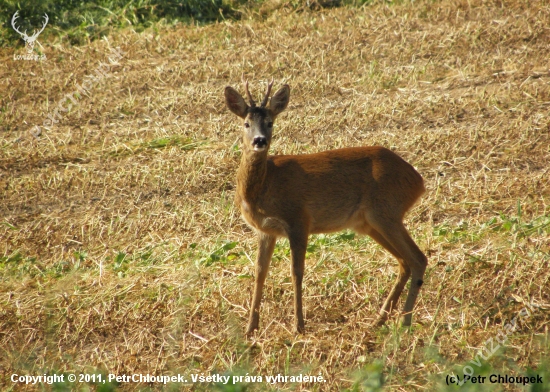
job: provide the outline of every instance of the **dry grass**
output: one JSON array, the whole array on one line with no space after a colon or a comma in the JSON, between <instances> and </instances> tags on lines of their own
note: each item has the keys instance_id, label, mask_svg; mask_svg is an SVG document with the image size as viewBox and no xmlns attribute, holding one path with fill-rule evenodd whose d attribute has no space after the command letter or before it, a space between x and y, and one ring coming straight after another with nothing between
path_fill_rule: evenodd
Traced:
<instances>
[{"instance_id":1,"label":"dry grass","mask_svg":"<svg viewBox=\"0 0 550 392\"><path fill-rule=\"evenodd\" d=\"M2 389L14 387L8 377L13 373L37 375L45 371L172 374L177 373L324 374L326 384L252 384L251 389L337 390L382 373L391 390L442 390L445 376L475 358L476 352L530 301L540 305L489 361L491 372L520 375L549 359L549 264L550 52L550 7L547 1L455 1L409 3L295 13L280 9L263 19L140 33L127 31L80 48L44 42L46 62L13 61L14 48L0 49L0 201L0 364ZM311 237L305 281L306 335L293 335L288 244L279 243L265 291L260 333L249 342L243 336L253 281L254 236L232 204L241 123L223 107L223 86L237 85L244 71L258 93L269 77L291 85L291 105L276 123L273 153L306 153L344 146L381 145L391 148L417 167L429 190L406 220L414 237L430 259L411 331L398 329L396 315L380 331L369 327L395 277L395 260L367 238L337 235ZM127 53L99 84L56 124L36 138L28 130L43 123L47 114L109 55L109 45ZM124 384L121 389L133 390L136 384Z\"/></svg>"}]
</instances>

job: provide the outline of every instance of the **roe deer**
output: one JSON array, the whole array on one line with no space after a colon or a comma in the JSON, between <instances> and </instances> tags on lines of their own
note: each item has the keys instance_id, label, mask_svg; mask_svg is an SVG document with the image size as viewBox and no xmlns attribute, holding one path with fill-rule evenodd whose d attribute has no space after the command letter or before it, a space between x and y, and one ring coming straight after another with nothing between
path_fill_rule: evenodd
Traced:
<instances>
[{"instance_id":1,"label":"roe deer","mask_svg":"<svg viewBox=\"0 0 550 392\"><path fill-rule=\"evenodd\" d=\"M249 335L259 327L259 314L262 292L277 237L288 237L291 249L295 326L297 332L304 333L304 323L302 307L302 284L307 243L310 234L332 232L350 228L359 233L368 235L397 258L399 265L398 278L379 313L375 325L382 325L395 307L407 281L412 277L410 288L404 307L403 326L411 325L413 308L420 289L428 260L412 239L403 224L404 215L425 191L422 177L411 165L393 152L380 146L337 149L313 154L268 156L274 120L288 105L290 94L290 86L284 85L269 99L273 81L269 85L260 106L256 105L248 89L248 82L242 79L249 103L232 87L225 87L225 101L229 110L244 120L243 149L237 177L236 203L244 219L258 234L259 247L256 264L255 286L247 331Z\"/></svg>"}]
</instances>

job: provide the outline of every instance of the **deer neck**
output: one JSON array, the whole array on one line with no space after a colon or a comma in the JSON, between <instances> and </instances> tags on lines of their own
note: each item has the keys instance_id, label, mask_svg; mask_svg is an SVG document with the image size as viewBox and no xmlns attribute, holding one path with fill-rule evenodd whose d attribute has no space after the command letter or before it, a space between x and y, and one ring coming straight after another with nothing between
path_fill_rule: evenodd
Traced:
<instances>
[{"instance_id":1,"label":"deer neck","mask_svg":"<svg viewBox=\"0 0 550 392\"><path fill-rule=\"evenodd\" d=\"M263 188L267 172L267 152L263 153L251 153L243 152L240 165L237 174L237 191L240 197L249 203L253 202L257 200Z\"/></svg>"}]
</instances>

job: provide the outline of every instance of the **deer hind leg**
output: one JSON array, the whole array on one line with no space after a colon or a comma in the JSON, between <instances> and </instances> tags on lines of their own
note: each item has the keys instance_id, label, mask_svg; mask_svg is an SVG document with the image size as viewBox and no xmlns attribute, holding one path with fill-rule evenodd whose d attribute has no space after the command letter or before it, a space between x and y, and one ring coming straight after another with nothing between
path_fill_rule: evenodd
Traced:
<instances>
[{"instance_id":1,"label":"deer hind leg","mask_svg":"<svg viewBox=\"0 0 550 392\"><path fill-rule=\"evenodd\" d=\"M306 231L299 231L289 235L289 239L292 259L292 277L294 288L294 305L295 327L295 331L299 333L304 333L305 329L303 313L302 298L302 286L304 271L305 257L307 246L308 235Z\"/></svg>"},{"instance_id":2,"label":"deer hind leg","mask_svg":"<svg viewBox=\"0 0 550 392\"><path fill-rule=\"evenodd\" d=\"M380 220L381 223L375 222L371 222L374 229L393 249L393 251L383 245L389 251L397 257L400 262L401 269L404 269L404 274L400 274L396 285L388 298L381 311L386 310L386 305L394 306L398 296L402 291L405 283L408 279L410 270L411 283L409 291L404 307L403 326L410 326L412 321L412 313L418 294L423 283L423 278L427 263L427 259L410 236L402 222L398 221L391 222Z\"/></svg>"},{"instance_id":3,"label":"deer hind leg","mask_svg":"<svg viewBox=\"0 0 550 392\"><path fill-rule=\"evenodd\" d=\"M250 311L249 321L246 334L248 335L252 334L254 330L258 329L259 325L259 317L260 307L263 289L269 268L276 240L276 237L260 233L258 240L258 253L256 263L256 274L255 285L252 304Z\"/></svg>"},{"instance_id":4,"label":"deer hind leg","mask_svg":"<svg viewBox=\"0 0 550 392\"><path fill-rule=\"evenodd\" d=\"M392 310L396 308L397 302L407 282L411 275L411 271L409 267L405 262L403 258L383 236L372 228L367 234L396 258L399 264L399 270L397 280L379 312L379 315L373 325L380 326L384 324Z\"/></svg>"}]
</instances>

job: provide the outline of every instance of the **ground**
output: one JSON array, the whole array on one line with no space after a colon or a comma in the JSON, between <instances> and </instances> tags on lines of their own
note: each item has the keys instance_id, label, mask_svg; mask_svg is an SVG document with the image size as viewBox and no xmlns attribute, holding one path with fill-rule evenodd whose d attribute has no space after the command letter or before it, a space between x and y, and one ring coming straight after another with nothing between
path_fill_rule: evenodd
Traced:
<instances>
[{"instance_id":1,"label":"ground","mask_svg":"<svg viewBox=\"0 0 550 392\"><path fill-rule=\"evenodd\" d=\"M76 373L182 375L323 375L324 383L239 383L234 387L255 390L444 390L449 375L542 375L544 382L539 390L550 390L549 197L550 119L550 7L547 1L421 1L316 10L279 8L242 19L201 26L152 27L140 33L126 29L85 45L70 46L55 39L41 42L46 61L24 61L13 56L26 54L24 46L0 48L0 363L2 390L25 388L10 381L11 374ZM348 232L310 237L304 282L306 334L294 335L288 242L278 242L266 286L259 330L251 339L244 336L253 283L256 239L233 204L236 170L239 163L241 122L224 107L223 88L229 84L243 92L240 81L244 72L258 97L273 76L276 90L284 82L292 88L290 106L276 121L271 154L301 154L348 146L380 145L390 148L416 167L425 180L427 192L406 218L406 225L430 261L410 329L400 327L397 311L383 328L370 326L396 278L397 262L370 239ZM518 390L519 385L466 383L462 390ZM119 382L120 390L161 389L159 384ZM167 388L204 390L213 384L170 384ZM64 384L69 388L87 389L91 384Z\"/></svg>"}]
</instances>

